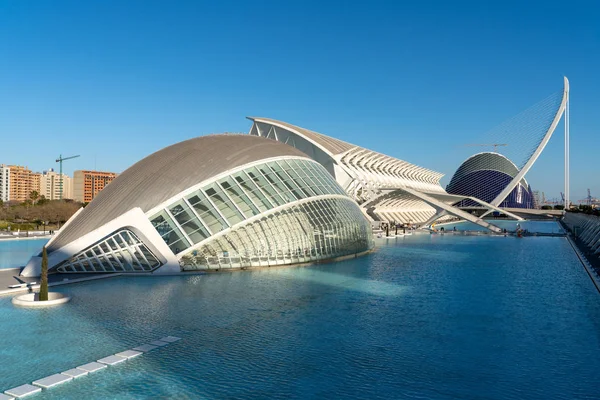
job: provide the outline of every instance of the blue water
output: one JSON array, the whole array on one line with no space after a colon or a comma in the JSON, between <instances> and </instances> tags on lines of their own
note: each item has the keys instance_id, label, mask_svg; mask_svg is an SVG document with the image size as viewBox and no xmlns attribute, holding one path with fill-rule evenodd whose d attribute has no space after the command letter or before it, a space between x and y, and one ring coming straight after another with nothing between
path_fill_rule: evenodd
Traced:
<instances>
[{"instance_id":1,"label":"blue water","mask_svg":"<svg viewBox=\"0 0 600 400\"><path fill-rule=\"evenodd\" d=\"M0 391L169 335L183 337L181 341L103 371L50 390L31 399L127 399L136 398L219 399L223 398L426 399L598 399L598 372L600 368L600 297L564 238L534 237L527 238L449 235L414 235L395 239L377 239L379 250L363 258L305 268L282 268L180 277L115 278L60 288L75 297L68 305L48 310L28 310L12 307L9 297L0 297Z\"/></svg>"},{"instance_id":2,"label":"blue water","mask_svg":"<svg viewBox=\"0 0 600 400\"><path fill-rule=\"evenodd\" d=\"M486 219L486 221L508 231L513 232L517 230L517 224L523 229L533 233L563 233L564 231L558 222L552 221L528 220L521 221L509 220L504 220ZM487 231L487 229L476 224L466 221L443 224L436 226L438 229L443 225L446 231L451 231L455 226L458 231Z\"/></svg>"},{"instance_id":3,"label":"blue water","mask_svg":"<svg viewBox=\"0 0 600 400\"><path fill-rule=\"evenodd\" d=\"M36 253L39 253L44 245L49 240L45 239L2 239L0 242L0 269L22 267L29 261L30 257Z\"/></svg>"}]
</instances>

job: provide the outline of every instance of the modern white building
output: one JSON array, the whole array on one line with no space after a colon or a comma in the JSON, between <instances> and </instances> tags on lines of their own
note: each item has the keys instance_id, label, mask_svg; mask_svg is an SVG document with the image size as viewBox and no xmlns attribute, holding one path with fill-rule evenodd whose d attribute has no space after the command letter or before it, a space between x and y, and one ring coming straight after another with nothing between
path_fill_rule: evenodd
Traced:
<instances>
[{"instance_id":1,"label":"modern white building","mask_svg":"<svg viewBox=\"0 0 600 400\"><path fill-rule=\"evenodd\" d=\"M250 130L250 135L263 137L287 144L299 150L322 165L349 195L359 204L364 215L372 222L380 221L424 225L449 215L467 220L499 233L501 229L452 205L468 198L489 210L500 210L499 208L478 199L467 196L449 194L441 187L439 182L443 174L355 145L303 128L288 123L267 118L249 117L253 124ZM522 219L518 216L508 213L513 218Z\"/></svg>"},{"instance_id":2,"label":"modern white building","mask_svg":"<svg viewBox=\"0 0 600 400\"><path fill-rule=\"evenodd\" d=\"M40 189L39 194L49 200L57 200L61 199L61 186L62 188L62 199L73 199L73 188L72 179L65 174L62 174L62 180L60 174L56 172L51 168L41 174L40 181Z\"/></svg>"},{"instance_id":3,"label":"modern white building","mask_svg":"<svg viewBox=\"0 0 600 400\"><path fill-rule=\"evenodd\" d=\"M469 158L458 170L450 187L452 193L448 193L438 184L443 174L407 162L288 123L267 118L249 117L253 124L249 133L284 143L294 147L322 165L360 206L364 214L372 221L392 221L411 224L428 225L449 215L472 222L496 232L502 230L482 218L495 210L517 220L523 219L510 210L533 207L532 194L525 177L549 141L561 118L565 115L565 192L568 198L568 126L569 81L565 76L563 90L551 96L497 128L503 138L509 130L513 146L523 157L517 165L506 157L497 153L482 153ZM460 208L462 204L482 209L480 218Z\"/></svg>"},{"instance_id":4,"label":"modern white building","mask_svg":"<svg viewBox=\"0 0 600 400\"><path fill-rule=\"evenodd\" d=\"M519 196L525 187L531 195L524 176L539 156L564 113L568 116L568 82L567 78L558 109L550 108L549 121L539 123L539 132L534 132L535 145L520 167L501 155L488 153L471 158L458 173L480 173L480 166L494 162L504 182L501 188L493 188L493 201L488 202L465 193L449 194L440 185L440 173L288 123L267 118L251 117L252 125L248 135L213 135L195 138L165 148L141 160L117 177L91 200L88 206L79 210L47 244L50 271L65 273L182 273L186 271L269 266L304 263L358 255L373 248L371 225L380 221L427 225L447 216L453 216L472 222L495 232L503 231L482 217L495 210L517 220L523 219L500 206L512 192ZM21 273L25 276L38 276L42 259L36 255ZM456 206L464 201L483 209L483 215L477 217ZM568 171L564 183L568 189ZM568 144L568 121L565 137Z\"/></svg>"},{"instance_id":5,"label":"modern white building","mask_svg":"<svg viewBox=\"0 0 600 400\"><path fill-rule=\"evenodd\" d=\"M483 152L474 155L465 160L457 170L446 188L448 193L471 196L489 203L493 202L497 195L505 189L519 172L519 168L504 155L494 152ZM534 193L524 177L502 201L499 206L503 208L516 208L535 209ZM460 207L468 208L481 206L470 200L459 202Z\"/></svg>"},{"instance_id":6,"label":"modern white building","mask_svg":"<svg viewBox=\"0 0 600 400\"><path fill-rule=\"evenodd\" d=\"M94 198L87 207L80 209L47 244L49 272L90 273L166 274L197 270L258 267L312 262L356 255L369 251L373 246L371 226L353 199L349 197L323 166L292 146L255 136L222 134L195 138L167 147L139 161L120 175ZM37 256L32 258L22 272L22 276L37 276L40 272L41 258Z\"/></svg>"},{"instance_id":7,"label":"modern white building","mask_svg":"<svg viewBox=\"0 0 600 400\"><path fill-rule=\"evenodd\" d=\"M7 203L10 199L10 168L4 164L0 164L0 200Z\"/></svg>"}]
</instances>

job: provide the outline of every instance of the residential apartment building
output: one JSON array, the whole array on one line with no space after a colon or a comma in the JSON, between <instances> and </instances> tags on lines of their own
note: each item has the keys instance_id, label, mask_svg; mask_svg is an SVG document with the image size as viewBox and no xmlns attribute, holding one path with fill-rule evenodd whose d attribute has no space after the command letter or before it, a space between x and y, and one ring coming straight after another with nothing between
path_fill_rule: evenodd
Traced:
<instances>
[{"instance_id":1,"label":"residential apartment building","mask_svg":"<svg viewBox=\"0 0 600 400\"><path fill-rule=\"evenodd\" d=\"M8 166L9 174L9 201L19 201L21 202L30 199L31 192L39 190L41 174L32 172L29 168L22 166L10 165Z\"/></svg>"},{"instance_id":2,"label":"residential apartment building","mask_svg":"<svg viewBox=\"0 0 600 400\"><path fill-rule=\"evenodd\" d=\"M63 173L62 178L62 197L61 194L61 175L52 169L43 172L40 177L39 194L49 200L73 199L73 183L71 178Z\"/></svg>"},{"instance_id":3,"label":"residential apartment building","mask_svg":"<svg viewBox=\"0 0 600 400\"><path fill-rule=\"evenodd\" d=\"M3 202L9 202L10 186L10 170L5 164L0 164L0 200Z\"/></svg>"},{"instance_id":4,"label":"residential apartment building","mask_svg":"<svg viewBox=\"0 0 600 400\"><path fill-rule=\"evenodd\" d=\"M117 174L112 172L93 171L85 170L78 170L74 172L73 181L73 198L78 201L83 202L91 202L96 195L107 185L116 178Z\"/></svg>"}]
</instances>

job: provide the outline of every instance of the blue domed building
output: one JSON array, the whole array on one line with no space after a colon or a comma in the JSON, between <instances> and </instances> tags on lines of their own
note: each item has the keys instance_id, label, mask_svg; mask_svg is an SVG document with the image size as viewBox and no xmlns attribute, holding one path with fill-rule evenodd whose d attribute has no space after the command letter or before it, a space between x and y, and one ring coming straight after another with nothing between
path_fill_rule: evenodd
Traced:
<instances>
[{"instance_id":1,"label":"blue domed building","mask_svg":"<svg viewBox=\"0 0 600 400\"><path fill-rule=\"evenodd\" d=\"M453 176L445 191L451 194L471 196L486 202L490 203L500 194L519 172L517 166L504 155L494 152L484 152L472 156L462 163ZM533 192L524 177L499 206L505 208L535 208ZM471 200L463 200L456 206L463 207L477 207L480 205Z\"/></svg>"}]
</instances>

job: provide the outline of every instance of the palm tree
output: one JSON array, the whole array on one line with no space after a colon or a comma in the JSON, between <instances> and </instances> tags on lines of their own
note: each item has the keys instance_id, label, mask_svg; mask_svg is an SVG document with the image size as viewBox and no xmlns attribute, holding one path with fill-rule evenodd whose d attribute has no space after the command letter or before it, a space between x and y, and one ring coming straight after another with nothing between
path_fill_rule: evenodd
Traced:
<instances>
[{"instance_id":1,"label":"palm tree","mask_svg":"<svg viewBox=\"0 0 600 400\"><path fill-rule=\"evenodd\" d=\"M35 190L31 192L29 196L32 201L32 203L34 206L36 201L39 197L39 193Z\"/></svg>"}]
</instances>

